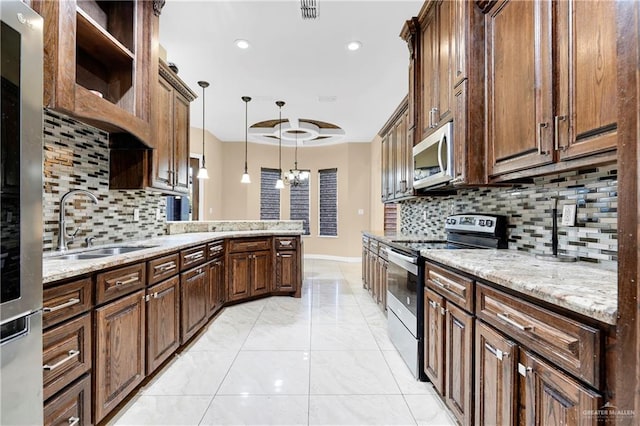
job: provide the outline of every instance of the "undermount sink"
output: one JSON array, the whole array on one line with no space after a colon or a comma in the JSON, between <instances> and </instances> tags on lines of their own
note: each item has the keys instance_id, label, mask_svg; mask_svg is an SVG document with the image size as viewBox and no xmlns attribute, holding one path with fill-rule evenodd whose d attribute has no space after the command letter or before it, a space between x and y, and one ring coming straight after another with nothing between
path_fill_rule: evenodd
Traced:
<instances>
[{"instance_id":1,"label":"undermount sink","mask_svg":"<svg viewBox=\"0 0 640 426\"><path fill-rule=\"evenodd\" d=\"M138 247L123 246L115 247L92 249L81 252L54 256L49 257L50 260L84 260L97 259L111 256L121 254L133 252L150 248L154 246L136 246Z\"/></svg>"}]
</instances>

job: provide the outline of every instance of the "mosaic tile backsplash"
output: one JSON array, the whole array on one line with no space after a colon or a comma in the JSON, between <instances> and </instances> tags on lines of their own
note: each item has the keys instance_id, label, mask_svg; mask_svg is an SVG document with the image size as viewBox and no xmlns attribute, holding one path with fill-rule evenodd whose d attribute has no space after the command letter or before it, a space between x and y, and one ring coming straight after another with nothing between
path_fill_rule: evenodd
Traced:
<instances>
[{"instance_id":1,"label":"mosaic tile backsplash","mask_svg":"<svg viewBox=\"0 0 640 426\"><path fill-rule=\"evenodd\" d=\"M424 238L445 239L442 222L447 215L475 211L509 216L509 249L535 253L551 253L553 196L558 198L559 253L580 257L580 260L601 264L605 269L616 270L617 263L617 167L613 165L604 167L569 172L537 178L532 185L521 185L510 188L484 188L460 190L456 195L441 197L427 197L401 202L401 232L405 234L426 236ZM571 227L561 225L562 205L577 204L576 225Z\"/></svg>"},{"instance_id":2,"label":"mosaic tile backsplash","mask_svg":"<svg viewBox=\"0 0 640 426\"><path fill-rule=\"evenodd\" d=\"M43 216L44 233L43 238L44 251L57 250L58 220L61 197L71 189L85 189L95 194L99 201L95 205L86 195L76 194L67 200L66 207L67 229L69 233L77 232L75 241L69 244L69 248L77 248L82 246L86 237L95 237L94 245L98 245L142 239L165 234L165 197L153 191L137 190L109 190L109 150L108 133L79 122L62 114L44 109L44 159ZM139 208L139 220L134 222L133 212L135 208Z\"/></svg>"}]
</instances>

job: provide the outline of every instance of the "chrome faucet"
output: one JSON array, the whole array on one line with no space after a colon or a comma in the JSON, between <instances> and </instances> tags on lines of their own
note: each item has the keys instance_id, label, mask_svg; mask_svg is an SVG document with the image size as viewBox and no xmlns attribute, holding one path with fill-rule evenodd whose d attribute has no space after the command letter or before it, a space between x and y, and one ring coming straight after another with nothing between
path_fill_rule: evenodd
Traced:
<instances>
[{"instance_id":1,"label":"chrome faucet","mask_svg":"<svg viewBox=\"0 0 640 426\"><path fill-rule=\"evenodd\" d=\"M80 189L75 189L64 194L61 198L59 212L58 248L59 251L65 251L68 249L67 244L74 240L79 228L76 229L72 234L68 234L66 228L66 220L65 201L71 196L77 193L86 194L95 204L99 203L97 197L92 193L86 190Z\"/></svg>"}]
</instances>

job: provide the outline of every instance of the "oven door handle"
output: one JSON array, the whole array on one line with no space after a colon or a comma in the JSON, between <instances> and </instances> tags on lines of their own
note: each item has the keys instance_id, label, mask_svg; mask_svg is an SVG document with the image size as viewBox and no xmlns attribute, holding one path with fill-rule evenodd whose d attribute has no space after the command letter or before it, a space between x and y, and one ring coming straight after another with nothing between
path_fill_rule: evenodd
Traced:
<instances>
[{"instance_id":1,"label":"oven door handle","mask_svg":"<svg viewBox=\"0 0 640 426\"><path fill-rule=\"evenodd\" d=\"M403 269L408 271L417 276L418 275L417 258L400 254L388 248L386 249L389 261L399 266Z\"/></svg>"}]
</instances>

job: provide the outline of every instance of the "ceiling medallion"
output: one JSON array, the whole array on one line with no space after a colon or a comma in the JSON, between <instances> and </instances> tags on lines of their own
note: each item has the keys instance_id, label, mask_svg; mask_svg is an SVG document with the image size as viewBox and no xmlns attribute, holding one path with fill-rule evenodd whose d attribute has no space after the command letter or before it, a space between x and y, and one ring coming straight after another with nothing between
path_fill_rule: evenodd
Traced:
<instances>
[{"instance_id":1,"label":"ceiling medallion","mask_svg":"<svg viewBox=\"0 0 640 426\"><path fill-rule=\"evenodd\" d=\"M333 143L340 141L345 134L344 130L337 125L316 120L299 118L301 119L282 119L281 125L278 119L259 122L252 125L249 129L249 133L254 141L258 141L274 143L277 141L281 130L281 138L283 144L292 146L305 145L309 146L314 145Z\"/></svg>"}]
</instances>

